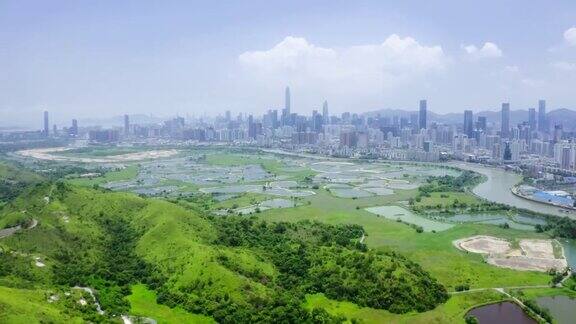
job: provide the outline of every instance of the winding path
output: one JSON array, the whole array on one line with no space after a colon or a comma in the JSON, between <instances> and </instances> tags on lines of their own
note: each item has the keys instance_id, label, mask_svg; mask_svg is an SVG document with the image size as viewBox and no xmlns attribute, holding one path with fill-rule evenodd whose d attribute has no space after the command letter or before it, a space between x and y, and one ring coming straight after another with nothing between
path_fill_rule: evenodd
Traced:
<instances>
[{"instance_id":1,"label":"winding path","mask_svg":"<svg viewBox=\"0 0 576 324\"><path fill-rule=\"evenodd\" d=\"M23 229L21 225L18 225L13 227L2 229L0 229L0 239L8 237L12 235L22 229ZM38 225L38 221L36 219L32 219L32 224L28 227L24 229L29 230L30 230L34 228Z\"/></svg>"}]
</instances>

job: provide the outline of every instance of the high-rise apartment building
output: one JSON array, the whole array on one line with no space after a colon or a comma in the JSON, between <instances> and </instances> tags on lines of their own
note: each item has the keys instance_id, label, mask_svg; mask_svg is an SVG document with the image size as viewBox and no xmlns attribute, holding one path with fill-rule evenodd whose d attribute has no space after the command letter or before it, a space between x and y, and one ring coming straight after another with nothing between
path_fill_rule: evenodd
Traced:
<instances>
[{"instance_id":1,"label":"high-rise apartment building","mask_svg":"<svg viewBox=\"0 0 576 324\"><path fill-rule=\"evenodd\" d=\"M534 108L529 108L528 121L529 126L531 131L535 131L537 128L536 109Z\"/></svg>"},{"instance_id":2,"label":"high-rise apartment building","mask_svg":"<svg viewBox=\"0 0 576 324\"><path fill-rule=\"evenodd\" d=\"M473 114L472 110L465 110L464 113L463 132L465 134L469 137L467 138L473 138L474 136L473 116Z\"/></svg>"},{"instance_id":3,"label":"high-rise apartment building","mask_svg":"<svg viewBox=\"0 0 576 324\"><path fill-rule=\"evenodd\" d=\"M327 101L324 101L322 111L322 115L324 124L329 124L329 116L328 105Z\"/></svg>"},{"instance_id":4,"label":"high-rise apartment building","mask_svg":"<svg viewBox=\"0 0 576 324\"><path fill-rule=\"evenodd\" d=\"M538 131L543 132L547 132L548 130L548 125L546 115L546 101L544 100L539 100L538 105Z\"/></svg>"},{"instance_id":5,"label":"high-rise apartment building","mask_svg":"<svg viewBox=\"0 0 576 324\"><path fill-rule=\"evenodd\" d=\"M43 118L43 135L46 137L50 136L49 135L50 130L49 129L49 115L48 111L44 111Z\"/></svg>"},{"instance_id":6,"label":"high-rise apartment building","mask_svg":"<svg viewBox=\"0 0 576 324\"><path fill-rule=\"evenodd\" d=\"M287 86L285 90L285 105L283 110L282 111L282 115L281 119L282 121L282 125L290 125L291 103L290 92L290 88Z\"/></svg>"},{"instance_id":7,"label":"high-rise apartment building","mask_svg":"<svg viewBox=\"0 0 576 324\"><path fill-rule=\"evenodd\" d=\"M130 125L129 116L130 115L126 114L124 116L124 134L127 135L128 135L130 130Z\"/></svg>"},{"instance_id":8,"label":"high-rise apartment building","mask_svg":"<svg viewBox=\"0 0 576 324\"><path fill-rule=\"evenodd\" d=\"M510 104L508 103L502 103L501 116L501 137L504 138L509 138L510 134Z\"/></svg>"},{"instance_id":9,"label":"high-rise apartment building","mask_svg":"<svg viewBox=\"0 0 576 324\"><path fill-rule=\"evenodd\" d=\"M419 129L426 129L427 127L427 101L425 100L420 100L419 107Z\"/></svg>"}]
</instances>

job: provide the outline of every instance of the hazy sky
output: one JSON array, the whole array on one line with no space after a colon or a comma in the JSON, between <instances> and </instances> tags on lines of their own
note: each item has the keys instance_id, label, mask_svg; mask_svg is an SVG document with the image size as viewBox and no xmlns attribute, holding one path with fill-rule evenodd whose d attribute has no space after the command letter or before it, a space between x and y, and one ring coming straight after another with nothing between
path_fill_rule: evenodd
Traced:
<instances>
[{"instance_id":1,"label":"hazy sky","mask_svg":"<svg viewBox=\"0 0 576 324\"><path fill-rule=\"evenodd\" d=\"M282 108L285 85L291 85L293 110L302 114L320 108L324 99L328 100L331 112L360 112L382 108L416 109L419 98L428 98L430 110L438 112L496 109L502 101L511 101L512 110L534 106L540 97L548 99L550 108L576 108L576 1L510 1L502 0L406 1L176 1L0 0L0 118L4 125L9 118L16 123L27 121L40 125L42 110L48 109L57 121L77 117L102 117L128 113L151 113L157 115L215 114L225 111L259 113L271 108Z\"/></svg>"}]
</instances>

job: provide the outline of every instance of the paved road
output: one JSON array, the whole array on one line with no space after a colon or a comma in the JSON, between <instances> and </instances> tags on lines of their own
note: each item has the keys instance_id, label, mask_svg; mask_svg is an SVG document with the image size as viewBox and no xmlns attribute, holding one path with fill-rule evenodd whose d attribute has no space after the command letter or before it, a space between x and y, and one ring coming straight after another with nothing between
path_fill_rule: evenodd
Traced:
<instances>
[{"instance_id":1,"label":"paved road","mask_svg":"<svg viewBox=\"0 0 576 324\"><path fill-rule=\"evenodd\" d=\"M495 290L499 291L505 289L521 289L542 288L550 288L550 286L548 285L534 285L530 286L518 286L502 287L482 288L471 289L463 291L459 291L451 292L449 293L454 295L456 294L460 294L472 292L486 291L489 290Z\"/></svg>"}]
</instances>

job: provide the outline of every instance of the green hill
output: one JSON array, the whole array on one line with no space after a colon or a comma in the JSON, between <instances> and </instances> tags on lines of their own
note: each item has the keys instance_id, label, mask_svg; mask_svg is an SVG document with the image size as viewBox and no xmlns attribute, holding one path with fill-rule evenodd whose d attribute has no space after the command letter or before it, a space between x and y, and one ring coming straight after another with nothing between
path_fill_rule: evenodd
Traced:
<instances>
[{"instance_id":1,"label":"green hill","mask_svg":"<svg viewBox=\"0 0 576 324\"><path fill-rule=\"evenodd\" d=\"M447 300L447 291L416 264L392 252L374 252L357 242L364 231L357 225L329 225L312 222L284 223L268 223L245 217L210 217L197 210L183 207L163 200L143 199L131 194L102 191L58 182L33 185L1 210L0 221L23 212L39 222L35 228L18 232L1 240L0 288L11 287L25 294L41 295L44 290L63 298L48 304L45 292L43 298L31 298L28 306L44 313L49 321L62 322L77 318L92 321L118 320L111 315L128 314L154 318L165 323L186 321L249 322L319 322L327 319L336 320L321 309L304 309L307 294L321 293L333 300L352 302L360 306L387 310L394 313L419 312L432 309ZM106 315L98 315L94 307L78 307L77 303L64 302L74 286L92 287ZM5 299L0 299L0 312L7 322L16 322L17 308ZM41 321L33 313L29 322ZM38 267L33 260L40 260L46 266Z\"/></svg>"}]
</instances>

